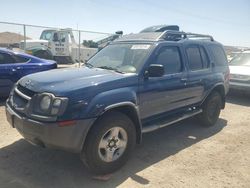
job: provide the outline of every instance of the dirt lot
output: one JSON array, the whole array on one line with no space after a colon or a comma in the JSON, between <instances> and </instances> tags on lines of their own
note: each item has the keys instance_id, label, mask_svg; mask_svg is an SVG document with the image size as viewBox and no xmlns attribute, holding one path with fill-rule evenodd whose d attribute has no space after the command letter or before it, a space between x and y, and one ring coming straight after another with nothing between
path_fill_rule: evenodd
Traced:
<instances>
[{"instance_id":1,"label":"dirt lot","mask_svg":"<svg viewBox=\"0 0 250 188\"><path fill-rule=\"evenodd\" d=\"M189 120L170 126L158 131L144 135L142 144L137 147L134 154L126 165L119 171L113 174L110 180L105 182L94 180L84 167L79 159L78 155L36 147L29 144L19 135L15 129L10 128L6 121L3 102L0 103L0 188L11 187L15 188L32 187L46 188L53 187L67 188L84 187L188 187L250 187L250 97L234 94L229 96L226 108L222 113L220 118L216 126L208 128L202 128L195 120Z\"/></svg>"}]
</instances>

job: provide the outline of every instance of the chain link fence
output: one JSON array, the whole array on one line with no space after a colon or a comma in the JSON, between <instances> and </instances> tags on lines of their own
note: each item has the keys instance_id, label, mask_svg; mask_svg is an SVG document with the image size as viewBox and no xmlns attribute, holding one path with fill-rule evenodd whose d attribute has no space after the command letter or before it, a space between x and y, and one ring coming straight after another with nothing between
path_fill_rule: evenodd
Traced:
<instances>
[{"instance_id":1,"label":"chain link fence","mask_svg":"<svg viewBox=\"0 0 250 188\"><path fill-rule=\"evenodd\" d=\"M83 63L95 53L99 50L98 49L104 46L111 40L120 36L120 34L114 34L102 32L80 30L76 29L66 28L59 28L43 26L23 24L17 23L4 22L0 22L0 47L9 48L13 50L19 51L23 51L37 56L46 55L45 52L49 54L51 56L50 58L56 59L60 63ZM61 61L61 59L66 59L66 62Z\"/></svg>"}]
</instances>

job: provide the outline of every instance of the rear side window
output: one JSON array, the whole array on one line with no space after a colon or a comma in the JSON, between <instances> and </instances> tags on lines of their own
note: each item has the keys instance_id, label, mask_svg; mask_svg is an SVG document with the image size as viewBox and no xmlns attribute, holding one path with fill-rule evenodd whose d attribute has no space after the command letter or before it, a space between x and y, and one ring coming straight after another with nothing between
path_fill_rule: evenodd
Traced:
<instances>
[{"instance_id":1,"label":"rear side window","mask_svg":"<svg viewBox=\"0 0 250 188\"><path fill-rule=\"evenodd\" d=\"M209 66L209 62L207 54L205 51L206 50L202 47L200 47L200 51L203 64L203 68L208 68Z\"/></svg>"},{"instance_id":2,"label":"rear side window","mask_svg":"<svg viewBox=\"0 0 250 188\"><path fill-rule=\"evenodd\" d=\"M218 66L223 66L227 64L227 59L224 51L222 47L213 45L210 47L214 56L215 60L215 65Z\"/></svg>"},{"instance_id":3,"label":"rear side window","mask_svg":"<svg viewBox=\"0 0 250 188\"><path fill-rule=\"evenodd\" d=\"M182 68L181 58L180 57L180 53L178 47L170 46L172 47L168 46L170 47L163 47L160 51L159 55L158 55L156 60L156 64L160 64L164 66L165 72L165 74L172 74L181 72Z\"/></svg>"},{"instance_id":4,"label":"rear side window","mask_svg":"<svg viewBox=\"0 0 250 188\"><path fill-rule=\"evenodd\" d=\"M192 46L187 48L186 51L188 58L189 64L189 68L193 71L197 70L206 69L209 67L209 60L206 52L204 48L200 46Z\"/></svg>"},{"instance_id":5,"label":"rear side window","mask_svg":"<svg viewBox=\"0 0 250 188\"><path fill-rule=\"evenodd\" d=\"M188 58L189 64L189 68L194 71L197 70L199 70L203 68L203 65L199 49L199 47L188 47L186 50Z\"/></svg>"},{"instance_id":6,"label":"rear side window","mask_svg":"<svg viewBox=\"0 0 250 188\"><path fill-rule=\"evenodd\" d=\"M15 56L16 63L25 63L29 61L29 59L18 55Z\"/></svg>"}]
</instances>

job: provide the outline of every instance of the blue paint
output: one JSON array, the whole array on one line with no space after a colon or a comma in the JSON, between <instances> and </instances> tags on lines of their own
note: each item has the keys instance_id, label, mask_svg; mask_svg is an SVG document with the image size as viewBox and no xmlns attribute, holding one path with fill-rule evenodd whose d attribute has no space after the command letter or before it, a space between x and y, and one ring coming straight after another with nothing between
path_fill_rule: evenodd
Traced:
<instances>
[{"instance_id":1,"label":"blue paint","mask_svg":"<svg viewBox=\"0 0 250 188\"><path fill-rule=\"evenodd\" d=\"M0 96L7 96L9 93L14 84L21 78L26 75L42 71L53 69L57 67L57 65L55 61L42 59L23 53L15 52L12 51L7 49L0 48L0 53L8 55L8 57L12 58L13 62L11 63L0 63ZM26 62L16 62L15 57L30 59Z\"/></svg>"}]
</instances>

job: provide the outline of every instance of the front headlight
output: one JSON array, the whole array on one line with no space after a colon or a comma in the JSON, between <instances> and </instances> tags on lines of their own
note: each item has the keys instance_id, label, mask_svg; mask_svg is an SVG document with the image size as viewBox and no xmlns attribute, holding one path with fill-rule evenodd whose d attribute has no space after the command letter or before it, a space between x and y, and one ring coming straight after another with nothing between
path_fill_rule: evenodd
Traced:
<instances>
[{"instance_id":1,"label":"front headlight","mask_svg":"<svg viewBox=\"0 0 250 188\"><path fill-rule=\"evenodd\" d=\"M40 102L40 108L42 111L46 111L49 110L51 103L52 100L50 96L46 95L44 96L43 96Z\"/></svg>"},{"instance_id":2,"label":"front headlight","mask_svg":"<svg viewBox=\"0 0 250 188\"><path fill-rule=\"evenodd\" d=\"M66 109L68 101L68 98L64 97L56 97L52 94L48 93L43 93L36 96L35 104L33 104L33 109L34 113L38 115L51 116L58 116L63 114Z\"/></svg>"}]
</instances>

